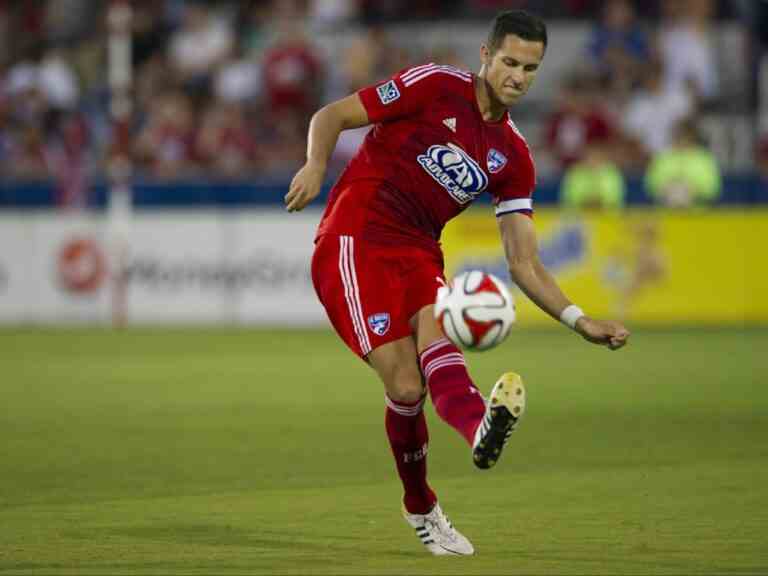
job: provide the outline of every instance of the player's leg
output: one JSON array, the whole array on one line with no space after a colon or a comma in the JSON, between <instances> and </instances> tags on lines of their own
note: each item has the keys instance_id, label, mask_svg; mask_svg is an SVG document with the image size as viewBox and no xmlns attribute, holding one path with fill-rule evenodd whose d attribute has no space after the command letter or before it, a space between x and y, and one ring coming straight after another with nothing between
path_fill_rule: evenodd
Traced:
<instances>
[{"instance_id":1,"label":"player's leg","mask_svg":"<svg viewBox=\"0 0 768 576\"><path fill-rule=\"evenodd\" d=\"M416 336L416 344L419 355L419 364L436 411L443 420L455 429L472 445L475 433L486 411L485 401L469 375L464 357L461 351L443 335L433 315L433 304L421 308L411 320Z\"/></svg>"},{"instance_id":2,"label":"player's leg","mask_svg":"<svg viewBox=\"0 0 768 576\"><path fill-rule=\"evenodd\" d=\"M384 384L387 404L385 421L387 433L405 493L403 504L403 515L428 550L434 555L470 555L475 552L470 542L454 528L439 506L436 496L427 483L427 469L426 461L428 445L427 427L423 412L424 390L416 352L416 346L412 337L407 337L378 346L368 356L368 361L377 373Z\"/></svg>"},{"instance_id":3,"label":"player's leg","mask_svg":"<svg viewBox=\"0 0 768 576\"><path fill-rule=\"evenodd\" d=\"M471 544L452 527L440 508L426 478L426 462L428 439L426 422L423 412L423 385L411 328L407 316L401 314L402 280L401 259L398 254L391 258L380 250L348 236L323 236L317 243L312 264L313 285L335 329L349 348L374 368L384 384L386 397L385 427L405 493L403 501L405 517L429 551L437 555L474 553Z\"/></svg>"},{"instance_id":4,"label":"player's leg","mask_svg":"<svg viewBox=\"0 0 768 576\"><path fill-rule=\"evenodd\" d=\"M503 448L523 413L525 405L525 391L520 376L510 371L502 375L493 387L486 403L468 374L464 357L460 350L444 337L435 319L432 305L426 305L412 319L417 337L420 365L436 410L440 417L462 434L472 447L474 464L480 468L485 469L492 467L500 457Z\"/></svg>"},{"instance_id":5,"label":"player's leg","mask_svg":"<svg viewBox=\"0 0 768 576\"><path fill-rule=\"evenodd\" d=\"M434 505L437 499L426 480L427 427L423 412L423 386L410 326L399 314L399 273L382 250L352 237L344 236L324 236L317 242L312 267L313 283L335 329L347 345L360 357L372 366L384 384L386 405L385 428L404 489L404 505L411 513L427 513Z\"/></svg>"},{"instance_id":6,"label":"player's leg","mask_svg":"<svg viewBox=\"0 0 768 576\"><path fill-rule=\"evenodd\" d=\"M424 397L424 390L417 360L415 344L411 337L405 337L379 346L369 354L367 360L384 384L386 408L385 413L385 426L387 435L404 491L403 505L409 513L427 514L432 508L438 499L428 484L427 477L428 429L423 411Z\"/></svg>"}]
</instances>

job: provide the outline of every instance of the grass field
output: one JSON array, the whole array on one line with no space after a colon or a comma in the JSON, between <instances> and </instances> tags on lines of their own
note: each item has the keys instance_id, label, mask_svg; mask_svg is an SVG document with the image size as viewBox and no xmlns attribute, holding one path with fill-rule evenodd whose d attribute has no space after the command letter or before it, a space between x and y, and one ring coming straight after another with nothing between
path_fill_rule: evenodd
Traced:
<instances>
[{"instance_id":1,"label":"grass field","mask_svg":"<svg viewBox=\"0 0 768 576\"><path fill-rule=\"evenodd\" d=\"M467 447L429 408L431 480L450 519L476 544L475 558L431 558L399 515L400 488L383 431L383 393L372 373L327 332L231 330L5 330L0 331L0 573L93 574L717 574L768 574L768 330L638 331L626 351L611 352L588 345L566 331L514 333L500 349L470 357L470 370L485 392L500 372L513 368L525 376L529 409L498 467L486 473L473 469Z\"/></svg>"}]
</instances>

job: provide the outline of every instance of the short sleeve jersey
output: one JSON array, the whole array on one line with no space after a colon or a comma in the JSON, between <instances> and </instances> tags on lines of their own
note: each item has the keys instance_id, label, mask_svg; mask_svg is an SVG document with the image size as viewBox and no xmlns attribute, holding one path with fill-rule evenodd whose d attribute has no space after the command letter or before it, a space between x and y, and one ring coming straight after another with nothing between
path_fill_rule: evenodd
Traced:
<instances>
[{"instance_id":1,"label":"short sleeve jersey","mask_svg":"<svg viewBox=\"0 0 768 576\"><path fill-rule=\"evenodd\" d=\"M497 122L490 123L483 120L476 100L473 74L450 66L427 64L402 71L382 83L362 89L358 93L373 127L331 192L318 234L330 233L361 236L372 242L392 244L417 244L437 249L440 234L445 224L464 210L480 195L487 192L492 196L496 215L517 212L532 214L532 195L535 184L534 162L525 140L507 113Z\"/></svg>"}]
</instances>

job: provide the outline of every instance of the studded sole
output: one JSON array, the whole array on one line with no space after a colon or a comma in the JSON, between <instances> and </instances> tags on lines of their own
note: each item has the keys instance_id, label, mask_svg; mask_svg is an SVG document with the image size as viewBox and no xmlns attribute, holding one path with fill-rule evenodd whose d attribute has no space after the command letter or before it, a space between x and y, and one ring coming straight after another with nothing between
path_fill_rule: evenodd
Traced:
<instances>
[{"instance_id":1,"label":"studded sole","mask_svg":"<svg viewBox=\"0 0 768 576\"><path fill-rule=\"evenodd\" d=\"M524 411L525 405L525 391L522 380L518 374L510 372L503 374L492 390L489 401L489 410L485 418L489 418L488 429L484 436L473 450L473 462L479 469L488 469L493 467L501 455L503 447Z\"/></svg>"}]
</instances>

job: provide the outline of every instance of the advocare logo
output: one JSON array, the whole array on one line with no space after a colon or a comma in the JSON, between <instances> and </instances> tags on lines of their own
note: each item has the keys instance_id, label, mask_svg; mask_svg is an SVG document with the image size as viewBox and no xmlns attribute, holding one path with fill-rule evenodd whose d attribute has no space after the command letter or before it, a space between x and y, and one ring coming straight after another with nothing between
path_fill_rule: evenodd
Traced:
<instances>
[{"instance_id":1,"label":"advocare logo","mask_svg":"<svg viewBox=\"0 0 768 576\"><path fill-rule=\"evenodd\" d=\"M469 203L487 187L489 178L475 160L460 147L452 143L445 145L431 145L426 154L422 154L417 157L418 162L430 176L449 192L452 197L461 205Z\"/></svg>"},{"instance_id":2,"label":"advocare logo","mask_svg":"<svg viewBox=\"0 0 768 576\"><path fill-rule=\"evenodd\" d=\"M61 285L68 292L79 295L89 295L95 293L101 286L106 276L106 261L102 251L96 242L89 238L74 238L65 242L58 254L57 264L58 278Z\"/></svg>"}]
</instances>

